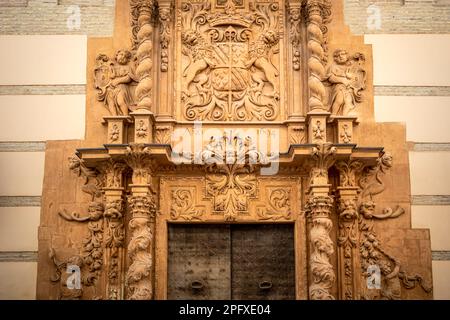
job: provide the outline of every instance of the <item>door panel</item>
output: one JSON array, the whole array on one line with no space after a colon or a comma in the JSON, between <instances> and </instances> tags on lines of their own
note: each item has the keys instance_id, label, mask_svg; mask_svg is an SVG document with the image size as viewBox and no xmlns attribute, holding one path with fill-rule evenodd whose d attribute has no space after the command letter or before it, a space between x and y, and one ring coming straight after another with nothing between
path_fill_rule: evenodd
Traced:
<instances>
[{"instance_id":1,"label":"door panel","mask_svg":"<svg viewBox=\"0 0 450 320\"><path fill-rule=\"evenodd\" d=\"M175 300L181 299L190 300L209 300L222 299L229 300L231 296L230 265L230 227L226 225L216 225L212 226L204 225L169 225L169 255L168 290L168 299Z\"/></svg>"},{"instance_id":2,"label":"door panel","mask_svg":"<svg viewBox=\"0 0 450 320\"><path fill-rule=\"evenodd\" d=\"M169 225L168 299L206 300L210 299L239 300L250 299L295 299L295 261L293 231L293 225Z\"/></svg>"},{"instance_id":3,"label":"door panel","mask_svg":"<svg viewBox=\"0 0 450 320\"><path fill-rule=\"evenodd\" d=\"M261 300L274 300L295 299L295 263L293 229L292 225L283 225L240 225L232 226L231 231L231 248L232 299L239 300L247 299L252 300L256 299Z\"/></svg>"}]
</instances>

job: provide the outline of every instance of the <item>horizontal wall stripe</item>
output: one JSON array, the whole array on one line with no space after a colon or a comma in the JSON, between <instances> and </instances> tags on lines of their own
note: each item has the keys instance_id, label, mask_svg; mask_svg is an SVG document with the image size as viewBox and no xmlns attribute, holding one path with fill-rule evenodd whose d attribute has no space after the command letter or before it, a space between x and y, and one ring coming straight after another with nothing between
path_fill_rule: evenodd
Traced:
<instances>
[{"instance_id":1,"label":"horizontal wall stripe","mask_svg":"<svg viewBox=\"0 0 450 320\"><path fill-rule=\"evenodd\" d=\"M30 141L28 142L0 142L0 152L41 152L45 151L46 143L44 142Z\"/></svg>"},{"instance_id":2,"label":"horizontal wall stripe","mask_svg":"<svg viewBox=\"0 0 450 320\"><path fill-rule=\"evenodd\" d=\"M417 143L411 142L410 145L410 151L417 152L428 152L441 151L445 152L450 151L450 143Z\"/></svg>"},{"instance_id":3,"label":"horizontal wall stripe","mask_svg":"<svg viewBox=\"0 0 450 320\"><path fill-rule=\"evenodd\" d=\"M82 94L86 93L86 85L0 85L0 95L61 95ZM374 86L374 91L375 95L384 96L450 96L450 86L444 86L440 87L438 86Z\"/></svg>"},{"instance_id":4,"label":"horizontal wall stripe","mask_svg":"<svg viewBox=\"0 0 450 320\"><path fill-rule=\"evenodd\" d=\"M9 252L0 252L0 262L37 262L38 260L38 252L36 251L11 251Z\"/></svg>"},{"instance_id":5,"label":"horizontal wall stripe","mask_svg":"<svg viewBox=\"0 0 450 320\"><path fill-rule=\"evenodd\" d=\"M374 91L375 95L382 96L450 96L450 86L445 86L440 87L438 86L378 86L374 86Z\"/></svg>"},{"instance_id":6,"label":"horizontal wall stripe","mask_svg":"<svg viewBox=\"0 0 450 320\"><path fill-rule=\"evenodd\" d=\"M41 196L0 196L0 207L32 207L41 205ZM412 195L412 205L450 205L450 195Z\"/></svg>"},{"instance_id":7,"label":"horizontal wall stripe","mask_svg":"<svg viewBox=\"0 0 450 320\"><path fill-rule=\"evenodd\" d=\"M0 262L31 262L38 261L38 251L22 251L24 252L18 251L20 252L0 252ZM450 261L450 251L432 251L432 261Z\"/></svg>"},{"instance_id":8,"label":"horizontal wall stripe","mask_svg":"<svg viewBox=\"0 0 450 320\"><path fill-rule=\"evenodd\" d=\"M427 205L425 206L434 205L450 205L450 195L413 195L412 198L412 205Z\"/></svg>"},{"instance_id":9,"label":"horizontal wall stripe","mask_svg":"<svg viewBox=\"0 0 450 320\"><path fill-rule=\"evenodd\" d=\"M41 206L41 196L0 196L0 207L37 207Z\"/></svg>"},{"instance_id":10,"label":"horizontal wall stripe","mask_svg":"<svg viewBox=\"0 0 450 320\"><path fill-rule=\"evenodd\" d=\"M84 95L86 92L86 85L23 85L0 85L0 95Z\"/></svg>"},{"instance_id":11,"label":"horizontal wall stripe","mask_svg":"<svg viewBox=\"0 0 450 320\"><path fill-rule=\"evenodd\" d=\"M432 251L432 260L437 261L450 261L450 251Z\"/></svg>"}]
</instances>

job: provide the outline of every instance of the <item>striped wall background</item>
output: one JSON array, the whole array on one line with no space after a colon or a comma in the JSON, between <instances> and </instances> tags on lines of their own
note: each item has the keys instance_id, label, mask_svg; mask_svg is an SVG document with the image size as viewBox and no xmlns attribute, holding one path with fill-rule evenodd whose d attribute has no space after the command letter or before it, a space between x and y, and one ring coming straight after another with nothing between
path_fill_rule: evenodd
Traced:
<instances>
[{"instance_id":1,"label":"striped wall background","mask_svg":"<svg viewBox=\"0 0 450 320\"><path fill-rule=\"evenodd\" d=\"M83 139L85 118L86 48L87 36L112 36L115 0L0 0L0 48L9 48L0 51L0 287L0 299L35 299L37 259L37 231L39 220L44 164L45 140ZM386 1L346 0L346 20L353 32L366 34L366 43L372 43L374 48L375 106L376 120L380 122L405 122L407 126L407 137L410 147L411 185L413 197L412 222L414 228L430 228L433 254L433 278L436 299L450 299L450 58L450 0L396 0ZM368 7L374 3L380 11L381 27L377 29L367 26ZM73 4L79 6L81 21L79 28L68 29L67 20L74 12Z\"/></svg>"}]
</instances>

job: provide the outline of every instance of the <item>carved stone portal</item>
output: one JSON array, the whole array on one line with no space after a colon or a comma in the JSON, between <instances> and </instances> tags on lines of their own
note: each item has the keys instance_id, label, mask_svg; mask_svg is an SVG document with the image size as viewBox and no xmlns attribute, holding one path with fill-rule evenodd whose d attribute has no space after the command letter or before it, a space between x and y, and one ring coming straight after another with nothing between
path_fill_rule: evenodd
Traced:
<instances>
[{"instance_id":1,"label":"carved stone portal","mask_svg":"<svg viewBox=\"0 0 450 320\"><path fill-rule=\"evenodd\" d=\"M39 299L165 299L169 297L213 299L213 292L232 298L294 297L300 299L432 299L430 242L428 230L411 230L408 155L405 139L405 128L399 124L376 124L373 115L373 83L371 48L349 33L344 25L341 0L158 0L116 1L116 32L112 40L94 39L90 41L88 56L87 129L85 141L48 141L40 230L37 295ZM177 260L199 265L214 257L225 263L211 268L198 267L185 277ZM237 277L230 277L231 264L242 271ZM277 271L281 265L286 268L289 280ZM285 286L286 292L280 292L276 284ZM214 248L223 248L219 256ZM277 251L276 242L284 247Z\"/></svg>"}]
</instances>

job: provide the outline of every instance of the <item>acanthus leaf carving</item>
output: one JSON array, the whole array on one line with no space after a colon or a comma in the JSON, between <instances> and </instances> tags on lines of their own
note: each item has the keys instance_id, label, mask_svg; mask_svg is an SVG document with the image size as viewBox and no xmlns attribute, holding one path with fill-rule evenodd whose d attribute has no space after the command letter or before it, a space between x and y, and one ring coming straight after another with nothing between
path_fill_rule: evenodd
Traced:
<instances>
[{"instance_id":1,"label":"acanthus leaf carving","mask_svg":"<svg viewBox=\"0 0 450 320\"><path fill-rule=\"evenodd\" d=\"M83 177L83 182L82 191L90 195L92 201L102 196L101 187L102 189L102 178L100 174L97 170L86 167L84 163L81 159L76 156L68 157L69 163L69 169L73 172L79 177Z\"/></svg>"},{"instance_id":2,"label":"acanthus leaf carving","mask_svg":"<svg viewBox=\"0 0 450 320\"><path fill-rule=\"evenodd\" d=\"M274 221L284 219L288 220L291 216L291 201L290 199L292 191L290 189L280 188L268 188L269 195L268 202L266 207L257 209L257 214L260 220L272 220Z\"/></svg>"},{"instance_id":3,"label":"acanthus leaf carving","mask_svg":"<svg viewBox=\"0 0 450 320\"><path fill-rule=\"evenodd\" d=\"M66 210L60 211L58 212L59 216L68 221L87 222L88 234L82 242L82 251L81 256L83 259L84 264L87 268L87 275L83 279L82 284L89 286L93 286L100 275L100 273L103 263L104 243L103 245L104 235L104 215L105 209L102 202L90 202L88 209L88 215L83 217L79 214L75 212L68 214Z\"/></svg>"},{"instance_id":4,"label":"acanthus leaf carving","mask_svg":"<svg viewBox=\"0 0 450 320\"><path fill-rule=\"evenodd\" d=\"M167 145L171 144L171 127L169 126L157 126L155 132L155 143L160 144L167 144Z\"/></svg>"},{"instance_id":5,"label":"acanthus leaf carving","mask_svg":"<svg viewBox=\"0 0 450 320\"><path fill-rule=\"evenodd\" d=\"M305 208L309 223L311 224L310 233L311 252L310 257L310 268L312 279L309 289L309 297L313 300L334 300L333 296L330 292L335 280L335 274L330 261L331 257L334 252L334 245L329 235L332 228L332 222L330 218L331 209L333 205L333 199L328 196L313 196L308 199Z\"/></svg>"},{"instance_id":6,"label":"acanthus leaf carving","mask_svg":"<svg viewBox=\"0 0 450 320\"><path fill-rule=\"evenodd\" d=\"M360 217L358 221L360 234L359 246L361 258L361 269L364 282L370 275L370 266L377 265L381 273L381 288L378 290L363 290L362 299L381 299L396 300L401 299L401 289L402 285L407 289L411 289L419 285L425 292L429 293L432 289L431 285L426 284L421 275L410 276L403 269L399 260L384 250L377 234L374 229L374 219L393 219L403 214L405 210L398 206L394 211L390 208L385 208L381 214L375 213L375 203L372 198L381 193L386 189L382 178L393 165L393 157L388 153L384 153L379 158L375 166L365 167L359 182L362 191L358 200Z\"/></svg>"},{"instance_id":7,"label":"acanthus leaf carving","mask_svg":"<svg viewBox=\"0 0 450 320\"><path fill-rule=\"evenodd\" d=\"M275 120L279 112L280 88L279 71L272 62L272 57L278 54L277 46L279 41L278 27L279 21L278 5L274 3L268 4L259 3L251 6L251 14L244 14L237 11L233 2L229 1L225 6L223 12L211 12L211 6L210 2L192 3L183 3L181 12L183 29L181 38L183 46L182 53L190 60L183 70L183 84L182 102L185 118L189 120L205 120L240 121L258 119Z\"/></svg>"},{"instance_id":8,"label":"acanthus leaf carving","mask_svg":"<svg viewBox=\"0 0 450 320\"><path fill-rule=\"evenodd\" d=\"M142 144L130 144L126 150L126 157L125 161L133 170L132 176L132 180L133 184L138 185L151 185L151 175L155 170L156 164L154 160L150 156L149 148Z\"/></svg>"},{"instance_id":9,"label":"acanthus leaf carving","mask_svg":"<svg viewBox=\"0 0 450 320\"><path fill-rule=\"evenodd\" d=\"M311 168L310 173L310 186L315 185L326 185L329 183L328 178L328 169L334 164L335 160L335 156L337 149L330 143L324 143L312 148L312 152L311 154L312 160L310 164Z\"/></svg>"},{"instance_id":10,"label":"acanthus leaf carving","mask_svg":"<svg viewBox=\"0 0 450 320\"><path fill-rule=\"evenodd\" d=\"M264 164L267 160L265 156L256 150L256 146L252 144L251 138L247 138L245 142L239 141L236 139L232 140L229 136L225 136L221 139L217 139L212 137L210 142L202 153L202 158L206 164L206 196L214 198L214 211L224 214L225 220L230 221L236 220L239 213L245 213L248 209L248 199L257 196L257 180L255 172L255 166L259 164Z\"/></svg>"},{"instance_id":11,"label":"acanthus leaf carving","mask_svg":"<svg viewBox=\"0 0 450 320\"><path fill-rule=\"evenodd\" d=\"M194 201L194 196L191 190L185 189L178 189L172 190L171 197L171 202L170 217L174 220L182 219L187 221L191 221L196 220L201 221L204 214L204 209L201 209L195 206Z\"/></svg>"},{"instance_id":12,"label":"acanthus leaf carving","mask_svg":"<svg viewBox=\"0 0 450 320\"><path fill-rule=\"evenodd\" d=\"M128 299L133 300L149 300L153 298L153 286L151 274L153 263L153 257L151 251L153 243L153 229L151 225L154 221L156 214L156 204L153 194L149 194L146 196L129 196L128 201L132 214L132 218L129 223L129 227L132 234L131 239L128 245L128 255L131 261L126 277L126 284L128 291Z\"/></svg>"}]
</instances>

